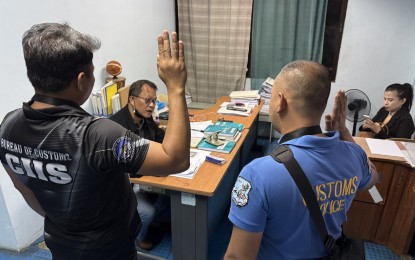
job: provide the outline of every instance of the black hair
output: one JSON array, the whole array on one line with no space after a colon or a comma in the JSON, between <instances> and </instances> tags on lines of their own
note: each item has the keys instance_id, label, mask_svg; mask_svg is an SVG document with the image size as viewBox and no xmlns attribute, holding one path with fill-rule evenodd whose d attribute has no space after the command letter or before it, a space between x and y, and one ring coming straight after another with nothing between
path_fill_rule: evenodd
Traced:
<instances>
[{"instance_id":1,"label":"black hair","mask_svg":"<svg viewBox=\"0 0 415 260\"><path fill-rule=\"evenodd\" d=\"M384 90L387 91L396 91L399 98L400 99L406 99L405 103L401 106L407 109L409 111L411 110L413 99L413 87L408 83L401 84L397 83L395 83L390 85Z\"/></svg>"},{"instance_id":2,"label":"black hair","mask_svg":"<svg viewBox=\"0 0 415 260\"><path fill-rule=\"evenodd\" d=\"M304 115L308 115L317 114L321 115L324 111L326 107L331 88L330 74L326 67L314 61L301 60L297 60L289 63L283 67L279 75L284 81L285 85L290 92L292 97L297 101L293 103L297 110Z\"/></svg>"},{"instance_id":3,"label":"black hair","mask_svg":"<svg viewBox=\"0 0 415 260\"><path fill-rule=\"evenodd\" d=\"M27 70L27 75L35 90L47 93L50 92L58 92L69 86L70 82L76 78L80 72L84 72L89 76L92 72L88 67L92 64L93 52L101 47L100 41L96 38L79 32L75 30L67 24L51 23L34 24L23 36L22 43Z\"/></svg>"},{"instance_id":4,"label":"black hair","mask_svg":"<svg viewBox=\"0 0 415 260\"><path fill-rule=\"evenodd\" d=\"M157 91L158 89L156 85L152 82L151 81L142 79L142 80L135 81L135 82L131 84L129 91L129 97L132 96L137 96L141 93L143 85L146 84L152 88Z\"/></svg>"}]
</instances>

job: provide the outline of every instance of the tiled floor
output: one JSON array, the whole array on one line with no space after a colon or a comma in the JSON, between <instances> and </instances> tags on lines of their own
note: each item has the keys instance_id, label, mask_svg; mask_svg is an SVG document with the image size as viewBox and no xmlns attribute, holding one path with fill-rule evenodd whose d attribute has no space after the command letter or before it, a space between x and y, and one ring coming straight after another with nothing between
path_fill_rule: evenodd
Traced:
<instances>
[{"instance_id":1,"label":"tiled floor","mask_svg":"<svg viewBox=\"0 0 415 260\"><path fill-rule=\"evenodd\" d=\"M222 259L230 237L232 226L225 216L224 218L217 230L218 230L210 240L209 247L209 260L215 260ZM39 242L20 253L13 252L4 250L0 250L0 260L48 260L52 259L50 252L44 248L44 243ZM415 260L415 257L399 257L386 247L367 242L365 244L366 260L376 260L413 259ZM171 237L168 233L162 240L152 251L146 253L163 258L171 260L173 259L171 251Z\"/></svg>"},{"instance_id":2,"label":"tiled floor","mask_svg":"<svg viewBox=\"0 0 415 260\"><path fill-rule=\"evenodd\" d=\"M224 216L216 232L210 240L209 243L209 260L215 260L222 259L228 245L232 229L232 225L227 218L227 216ZM14 252L0 249L0 260L39 260L52 259L50 252L44 245L42 238L21 253ZM365 243L366 260L378 260L411 259L415 260L415 257L408 256L406 257L399 257L386 247L368 242ZM171 251L171 234L166 234L161 241L152 251L146 252L152 255L171 260L173 259ZM251 157L254 158L261 156L268 145L268 139L264 138L265 139L258 139L258 148L252 151Z\"/></svg>"}]
</instances>

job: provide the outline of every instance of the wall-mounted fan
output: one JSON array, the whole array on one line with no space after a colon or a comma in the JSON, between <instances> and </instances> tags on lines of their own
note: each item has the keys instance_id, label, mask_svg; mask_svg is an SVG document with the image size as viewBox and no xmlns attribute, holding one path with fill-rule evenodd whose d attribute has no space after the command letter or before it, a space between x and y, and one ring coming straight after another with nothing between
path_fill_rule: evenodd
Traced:
<instances>
[{"instance_id":1,"label":"wall-mounted fan","mask_svg":"<svg viewBox=\"0 0 415 260\"><path fill-rule=\"evenodd\" d=\"M371 108L370 100L366 94L360 90L356 89L350 89L345 92L345 93L347 100L346 118L350 121L353 122L353 130L352 135L355 136L357 123L362 121L365 119L363 115L369 115Z\"/></svg>"}]
</instances>

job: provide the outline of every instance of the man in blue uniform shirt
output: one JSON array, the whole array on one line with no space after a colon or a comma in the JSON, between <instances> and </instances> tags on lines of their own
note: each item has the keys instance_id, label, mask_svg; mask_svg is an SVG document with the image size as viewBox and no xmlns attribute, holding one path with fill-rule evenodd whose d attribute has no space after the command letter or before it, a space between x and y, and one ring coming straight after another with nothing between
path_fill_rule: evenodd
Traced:
<instances>
[{"instance_id":1,"label":"man in blue uniform shirt","mask_svg":"<svg viewBox=\"0 0 415 260\"><path fill-rule=\"evenodd\" d=\"M361 148L353 143L353 139L345 125L345 94L341 91L337 94L332 115L326 117L327 130L338 130L322 134L319 126L330 92L330 80L328 70L318 63L307 61L295 61L285 66L276 78L273 86L269 112L272 124L282 135L280 142L290 146L296 159L308 178L314 190L329 233L336 239L341 236L341 225L346 219L346 214L357 190L370 188L377 180L377 172ZM229 218L234 225L230 242L224 259L313 259L326 257L328 253L299 191L295 183L283 164L278 163L269 155L253 161L242 169L233 189L231 207ZM309 129L316 130L306 134Z\"/></svg>"}]
</instances>

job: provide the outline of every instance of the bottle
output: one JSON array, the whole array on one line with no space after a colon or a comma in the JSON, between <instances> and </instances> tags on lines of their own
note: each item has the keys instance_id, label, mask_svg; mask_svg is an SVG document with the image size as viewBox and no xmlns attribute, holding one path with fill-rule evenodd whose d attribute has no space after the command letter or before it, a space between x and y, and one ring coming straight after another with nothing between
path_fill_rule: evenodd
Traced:
<instances>
[{"instance_id":1,"label":"bottle","mask_svg":"<svg viewBox=\"0 0 415 260\"><path fill-rule=\"evenodd\" d=\"M157 125L158 126L160 122L159 119L159 114L158 109L159 101L156 101L155 107L153 112L153 116L152 114L154 120Z\"/></svg>"}]
</instances>

